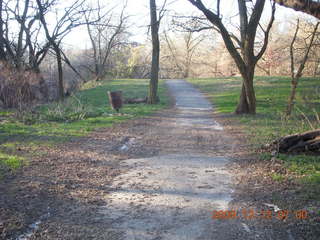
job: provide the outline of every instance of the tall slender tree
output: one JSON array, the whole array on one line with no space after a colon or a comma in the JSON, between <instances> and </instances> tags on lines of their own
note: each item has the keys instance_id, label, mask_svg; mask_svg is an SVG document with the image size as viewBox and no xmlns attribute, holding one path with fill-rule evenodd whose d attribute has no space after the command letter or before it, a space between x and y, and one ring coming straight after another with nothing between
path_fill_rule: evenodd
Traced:
<instances>
[{"instance_id":1,"label":"tall slender tree","mask_svg":"<svg viewBox=\"0 0 320 240\"><path fill-rule=\"evenodd\" d=\"M5 45L4 32L4 28L3 11L3 0L0 0L0 60L6 60Z\"/></svg>"},{"instance_id":2,"label":"tall slender tree","mask_svg":"<svg viewBox=\"0 0 320 240\"><path fill-rule=\"evenodd\" d=\"M299 31L300 25L299 19L298 18L296 25L296 29L292 40L290 46L290 55L291 83L291 92L288 101L288 103L286 111L287 116L291 115L294 106L294 102L299 81L303 73L304 68L307 61L308 60L310 51L313 46L314 40L317 33L318 25L319 27L320 22L317 22L314 27L311 33L304 37L304 45L307 46L303 50L302 58L298 61L296 59L294 49L295 49L294 44L295 44L297 40L297 36ZM298 66L296 66L296 62L299 62Z\"/></svg>"},{"instance_id":3,"label":"tall slender tree","mask_svg":"<svg viewBox=\"0 0 320 240\"><path fill-rule=\"evenodd\" d=\"M157 10L156 1L154 0L150 0L150 25L151 29L152 45L152 61L150 79L149 89L148 102L150 104L154 104L158 102L158 98L157 94L158 86L159 64L160 50L159 31L160 19L157 15Z\"/></svg>"},{"instance_id":4,"label":"tall slender tree","mask_svg":"<svg viewBox=\"0 0 320 240\"><path fill-rule=\"evenodd\" d=\"M267 47L269 33L274 21L275 7L275 3L270 1L272 8L271 17L265 30L261 26L260 21L266 0L256 0L255 2L243 0L238 0L238 9L240 24L240 38L228 31L226 26L222 20L222 16L220 12L220 0L217 0L216 11L211 10L205 6L201 0L187 0L191 3L203 13L208 20L221 35L226 47L236 64L243 79L242 88L239 102L235 111L238 114L256 114L256 99L253 81L256 64L263 55ZM260 49L256 49L256 33L260 26L264 34L264 38ZM253 4L251 11L248 8L248 4Z\"/></svg>"},{"instance_id":5,"label":"tall slender tree","mask_svg":"<svg viewBox=\"0 0 320 240\"><path fill-rule=\"evenodd\" d=\"M164 17L166 2L167 4L167 0L164 0L162 6L158 11L157 7L156 0L150 0L150 6L149 4L150 14L150 23L152 43L152 62L151 67L150 78L148 98L148 103L151 104L155 104L159 102L159 98L157 93L158 89L159 69L161 68L159 67L160 61L160 50L159 31L160 23L163 17Z\"/></svg>"}]
</instances>

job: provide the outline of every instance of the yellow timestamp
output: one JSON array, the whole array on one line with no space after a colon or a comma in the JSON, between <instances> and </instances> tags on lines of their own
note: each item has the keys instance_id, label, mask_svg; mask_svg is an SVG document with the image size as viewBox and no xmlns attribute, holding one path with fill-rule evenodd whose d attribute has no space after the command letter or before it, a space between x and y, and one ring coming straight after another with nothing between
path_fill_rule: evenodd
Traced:
<instances>
[{"instance_id":1,"label":"yellow timestamp","mask_svg":"<svg viewBox=\"0 0 320 240\"><path fill-rule=\"evenodd\" d=\"M231 210L214 210L212 213L212 219L220 219L224 220L233 219L237 219L241 218L249 220L252 219L263 219L270 220L274 218L278 219L279 220L284 220L290 218L288 217L292 217L299 220L303 220L308 218L308 211L306 210L297 210L293 211L285 210L280 210L276 212L270 210L266 210L244 209L233 209Z\"/></svg>"}]
</instances>

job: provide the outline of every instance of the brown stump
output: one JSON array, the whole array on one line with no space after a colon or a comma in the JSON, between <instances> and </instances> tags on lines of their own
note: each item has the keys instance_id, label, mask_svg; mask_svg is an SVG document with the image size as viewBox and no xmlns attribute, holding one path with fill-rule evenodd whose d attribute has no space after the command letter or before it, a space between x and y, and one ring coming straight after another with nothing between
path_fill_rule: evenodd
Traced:
<instances>
[{"instance_id":1,"label":"brown stump","mask_svg":"<svg viewBox=\"0 0 320 240\"><path fill-rule=\"evenodd\" d=\"M122 91L114 91L112 92L108 91L108 95L110 104L111 104L112 108L118 112L119 112L119 110L122 106Z\"/></svg>"}]
</instances>

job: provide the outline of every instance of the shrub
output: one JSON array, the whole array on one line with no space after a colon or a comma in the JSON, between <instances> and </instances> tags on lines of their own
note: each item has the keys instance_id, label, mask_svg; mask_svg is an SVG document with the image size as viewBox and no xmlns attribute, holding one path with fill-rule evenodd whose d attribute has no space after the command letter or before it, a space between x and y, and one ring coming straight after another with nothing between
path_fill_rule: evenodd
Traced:
<instances>
[{"instance_id":1,"label":"shrub","mask_svg":"<svg viewBox=\"0 0 320 240\"><path fill-rule=\"evenodd\" d=\"M37 94L37 90L35 90L35 86L39 86L42 81L40 74L30 71L19 71L6 63L0 62L0 97L1 103L3 108L22 108L29 105L38 98Z\"/></svg>"}]
</instances>

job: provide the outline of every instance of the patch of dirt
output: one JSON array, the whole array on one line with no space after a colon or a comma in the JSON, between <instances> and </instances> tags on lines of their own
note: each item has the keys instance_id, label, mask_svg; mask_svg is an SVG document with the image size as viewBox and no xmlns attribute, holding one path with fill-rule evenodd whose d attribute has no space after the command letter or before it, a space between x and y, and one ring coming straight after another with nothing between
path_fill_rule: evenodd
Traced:
<instances>
[{"instance_id":1,"label":"patch of dirt","mask_svg":"<svg viewBox=\"0 0 320 240\"><path fill-rule=\"evenodd\" d=\"M79 236L88 236L88 239L104 239L116 234L111 231L107 231L104 226L93 221L97 207L105 204L105 199L110 190L110 184L113 178L128 170L124 167L119 168L119 164L124 159L152 156L157 152L157 148L146 150L144 146L136 144L127 151L121 151L121 147L130 139L137 139L142 138L145 132L144 128L150 125L150 119L139 119L116 125L110 128L102 129L87 137L75 138L71 141L54 147L41 147L37 150L47 154L30 158L27 165L13 175L7 177L0 182L0 239L14 239L31 229L31 225L46 215L50 215L50 221L43 221L40 228L46 230L34 234L31 239L73 239Z\"/></svg>"},{"instance_id":2,"label":"patch of dirt","mask_svg":"<svg viewBox=\"0 0 320 240\"><path fill-rule=\"evenodd\" d=\"M215 118L225 126L225 130L236 138L242 140L243 151L236 153L237 157L230 166L235 176L235 198L232 202L231 207L239 210L240 215L243 209L248 210L253 209L256 215L256 219L246 219L246 223L250 226L255 222L256 228L263 229L269 229L270 235L276 237L271 239L281 239L281 236L286 239L319 239L320 233L320 219L319 212L320 206L319 201L308 198L308 193L304 187L296 181L297 179L292 173L288 172L282 161L274 157L269 161L259 159L257 152L254 151L252 146L250 146L248 136L244 132L239 123L233 119L233 115L216 115ZM287 176L285 180L279 181L273 180L271 176L275 172ZM274 205L285 211L288 210L288 218L281 218L281 214L286 212L275 211L274 207L270 207L270 204ZM268 211L272 211L272 219L267 219L260 215L265 214ZM305 213L304 209L307 213L306 218L300 218L301 213Z\"/></svg>"}]
</instances>

